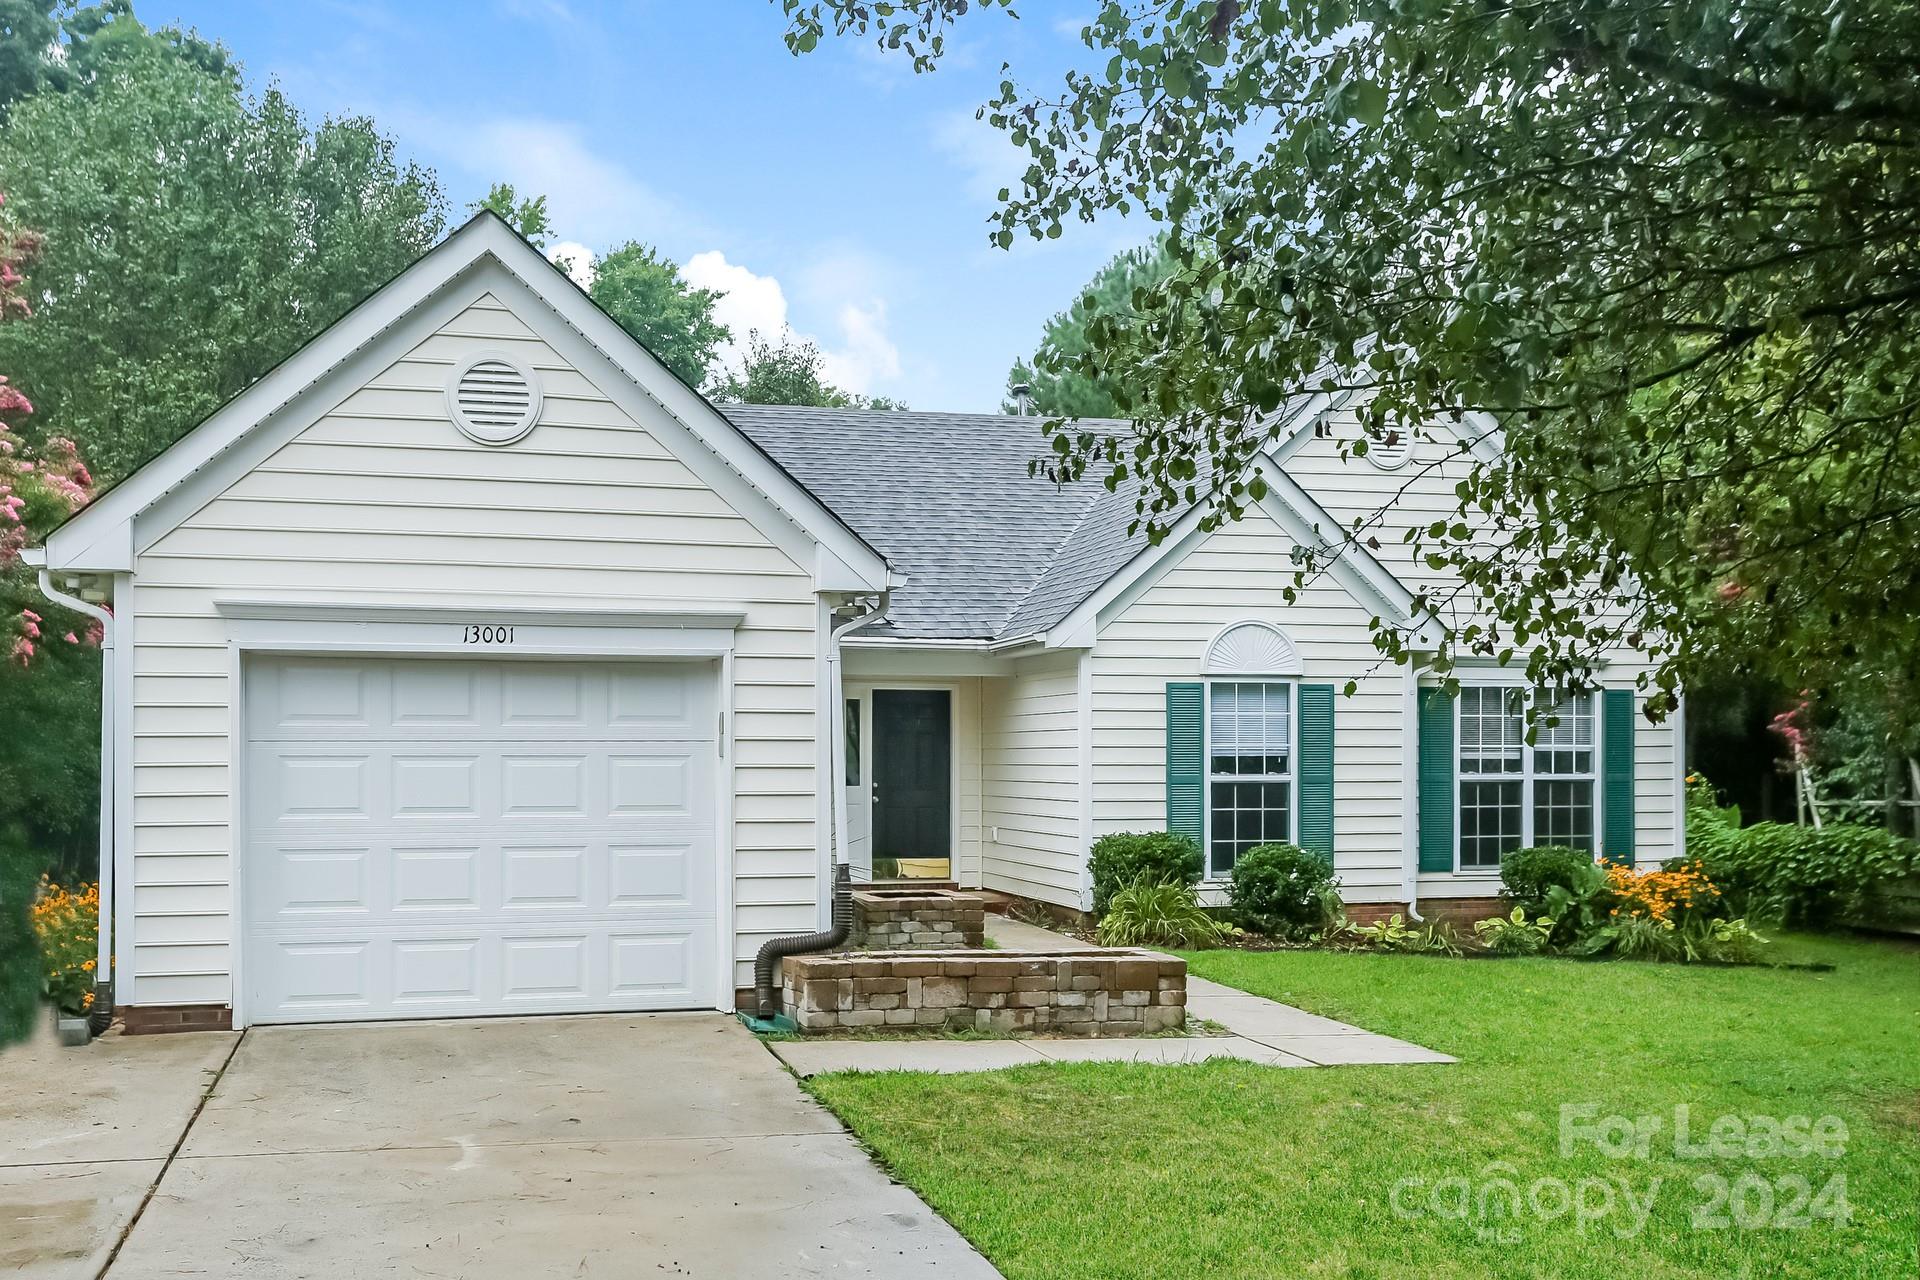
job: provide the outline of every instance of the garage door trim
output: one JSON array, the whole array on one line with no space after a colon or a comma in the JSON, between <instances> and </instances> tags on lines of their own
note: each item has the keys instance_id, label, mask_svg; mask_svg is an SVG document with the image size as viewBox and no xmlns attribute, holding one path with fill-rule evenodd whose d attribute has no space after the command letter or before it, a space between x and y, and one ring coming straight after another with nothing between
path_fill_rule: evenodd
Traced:
<instances>
[{"instance_id":1,"label":"garage door trim","mask_svg":"<svg viewBox=\"0 0 1920 1280\"><path fill-rule=\"evenodd\" d=\"M713 660L717 663L718 759L714 776L715 882L717 1009L732 1012L734 953L734 631L745 616L744 606L702 604L684 609L614 610L495 608L480 604L413 605L249 598L215 601L228 629L229 728L228 737L230 865L228 966L232 984L232 1024L236 1031L251 1024L248 999L246 894L248 694L244 673L247 658L297 657L434 658L501 660ZM497 628L490 642L471 638L470 628Z\"/></svg>"}]
</instances>

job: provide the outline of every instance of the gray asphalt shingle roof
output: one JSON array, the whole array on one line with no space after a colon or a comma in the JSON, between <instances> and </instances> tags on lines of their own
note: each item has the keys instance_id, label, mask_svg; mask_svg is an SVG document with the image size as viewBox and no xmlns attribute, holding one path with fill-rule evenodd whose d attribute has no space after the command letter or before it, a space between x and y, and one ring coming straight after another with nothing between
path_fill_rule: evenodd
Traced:
<instances>
[{"instance_id":1,"label":"gray asphalt shingle roof","mask_svg":"<svg viewBox=\"0 0 1920 1280\"><path fill-rule=\"evenodd\" d=\"M1145 545L1144 536L1126 534L1135 511L1133 486L1110 492L1097 474L1063 487L1028 475L1028 462L1050 452L1036 417L723 404L720 411L882 554L907 582L893 593L887 619L870 634L907 638L996 640L1032 635L1059 622ZM1125 423L1089 420L1091 428L1125 430Z\"/></svg>"}]
</instances>

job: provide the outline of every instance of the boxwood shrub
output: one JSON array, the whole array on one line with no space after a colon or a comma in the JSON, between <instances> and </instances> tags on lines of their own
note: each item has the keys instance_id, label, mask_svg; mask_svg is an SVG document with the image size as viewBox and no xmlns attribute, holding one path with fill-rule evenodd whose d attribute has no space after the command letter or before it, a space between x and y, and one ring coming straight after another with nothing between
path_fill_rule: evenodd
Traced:
<instances>
[{"instance_id":1,"label":"boxwood shrub","mask_svg":"<svg viewBox=\"0 0 1920 1280\"><path fill-rule=\"evenodd\" d=\"M1590 852L1562 846L1536 846L1508 852L1501 860L1502 897L1511 904L1523 908L1530 918L1550 913L1546 910L1549 889L1556 885L1571 891L1575 890L1581 867L1590 866L1596 861Z\"/></svg>"},{"instance_id":2,"label":"boxwood shrub","mask_svg":"<svg viewBox=\"0 0 1920 1280\"><path fill-rule=\"evenodd\" d=\"M1238 924L1278 938L1293 939L1323 929L1338 916L1340 904L1333 872L1325 858L1290 844L1270 843L1255 846L1240 854L1230 874L1229 897Z\"/></svg>"},{"instance_id":3,"label":"boxwood shrub","mask_svg":"<svg viewBox=\"0 0 1920 1280\"><path fill-rule=\"evenodd\" d=\"M1193 886L1202 878L1202 853L1198 842L1187 835L1163 832L1117 833L1101 837L1092 845L1090 865L1095 916L1104 916L1115 893L1137 882Z\"/></svg>"}]
</instances>

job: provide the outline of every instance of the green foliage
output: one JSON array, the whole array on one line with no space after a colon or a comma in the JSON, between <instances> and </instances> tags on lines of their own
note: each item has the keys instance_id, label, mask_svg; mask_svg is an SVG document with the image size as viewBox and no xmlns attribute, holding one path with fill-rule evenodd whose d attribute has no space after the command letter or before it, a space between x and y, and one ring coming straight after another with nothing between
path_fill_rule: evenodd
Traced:
<instances>
[{"instance_id":1,"label":"green foliage","mask_svg":"<svg viewBox=\"0 0 1920 1280\"><path fill-rule=\"evenodd\" d=\"M1137 296L1154 288L1173 271L1174 261L1161 244L1125 251L1108 262L1089 282L1069 309L1048 319L1033 358L1016 361L1008 376L1009 398L1002 408L1009 413L1020 411L1011 397L1012 386L1028 384L1033 410L1041 415L1086 418L1120 418L1129 416L1134 399L1126 387L1080 371L1078 364L1090 349L1087 329L1100 316L1127 318L1135 314Z\"/></svg>"},{"instance_id":2,"label":"green foliage","mask_svg":"<svg viewBox=\"0 0 1920 1280\"><path fill-rule=\"evenodd\" d=\"M23 834L18 856L32 855L27 869L35 878L44 873L71 881L96 875L99 790L98 754L101 652L96 646L67 644L60 637L69 631L84 637L88 621L41 603L42 627L60 627L51 643L43 644L30 665L8 662L0 671L0 723L10 728L0 739L0 824L16 825ZM2 581L0 593L12 594Z\"/></svg>"},{"instance_id":3,"label":"green foliage","mask_svg":"<svg viewBox=\"0 0 1920 1280\"><path fill-rule=\"evenodd\" d=\"M1231 927L1216 918L1201 905L1191 884L1159 882L1144 878L1115 892L1098 926L1098 939L1102 946L1136 947L1145 946L1203 948L1217 945L1232 934Z\"/></svg>"},{"instance_id":4,"label":"green foliage","mask_svg":"<svg viewBox=\"0 0 1920 1280\"><path fill-rule=\"evenodd\" d=\"M693 288L680 275L677 265L650 246L631 241L594 260L590 296L686 384L697 389L707 383L721 346L731 338L731 331L713 317L714 307L722 295L714 290Z\"/></svg>"},{"instance_id":5,"label":"green foliage","mask_svg":"<svg viewBox=\"0 0 1920 1280\"><path fill-rule=\"evenodd\" d=\"M443 200L430 172L395 161L392 144L365 118L330 119L312 127L276 89L246 100L235 83L171 52L144 50L111 60L84 92L38 94L15 104L0 140L0 183L11 213L45 234L45 251L28 279L36 313L33 323L0 326L0 369L33 391L40 420L71 436L104 480L115 478L167 445L425 251L445 229Z\"/></svg>"},{"instance_id":6,"label":"green foliage","mask_svg":"<svg viewBox=\"0 0 1920 1280\"><path fill-rule=\"evenodd\" d=\"M1554 846L1538 846L1514 851L1501 859L1502 897L1534 916L1546 911L1548 890L1555 885L1571 890L1584 874L1581 869L1594 867L1595 863L1592 853L1571 848Z\"/></svg>"},{"instance_id":7,"label":"green foliage","mask_svg":"<svg viewBox=\"0 0 1920 1280\"><path fill-rule=\"evenodd\" d=\"M45 981L38 943L28 912L41 878L26 833L16 826L0 826L0 1048L24 1039L30 1032L33 1020L38 1014Z\"/></svg>"},{"instance_id":8,"label":"green foliage","mask_svg":"<svg viewBox=\"0 0 1920 1280\"><path fill-rule=\"evenodd\" d=\"M1534 955L1546 950L1556 922L1545 915L1529 921L1526 909L1516 905L1509 916L1496 916L1474 922L1474 933L1489 951L1503 955Z\"/></svg>"},{"instance_id":9,"label":"green foliage","mask_svg":"<svg viewBox=\"0 0 1920 1280\"><path fill-rule=\"evenodd\" d=\"M0 0L0 119L11 104L34 93L87 91L112 62L147 52L167 52L213 75L234 78L237 74L226 49L170 26L150 31L133 16L130 0L106 0L93 4L75 4L67 0Z\"/></svg>"},{"instance_id":10,"label":"green foliage","mask_svg":"<svg viewBox=\"0 0 1920 1280\"><path fill-rule=\"evenodd\" d=\"M1164 832L1106 834L1092 845L1089 864L1092 892L1092 910L1096 916L1104 916L1114 895L1127 886L1143 881L1191 886L1198 884L1203 870L1202 853L1198 843L1186 835Z\"/></svg>"},{"instance_id":11,"label":"green foliage","mask_svg":"<svg viewBox=\"0 0 1920 1280\"><path fill-rule=\"evenodd\" d=\"M1606 874L1598 865L1588 861L1571 868L1567 882L1547 885L1541 912L1556 921L1551 940L1554 945L1578 954L1596 954L1611 945L1612 939L1605 932L1611 922L1617 899Z\"/></svg>"},{"instance_id":12,"label":"green foliage","mask_svg":"<svg viewBox=\"0 0 1920 1280\"><path fill-rule=\"evenodd\" d=\"M1836 822L1819 829L1772 823L1738 826L1738 811L1716 807L1708 787L1698 784L1688 790L1688 853L1720 888L1731 912L1748 919L1825 927L1843 919L1871 916L1877 895L1890 883L1920 870L1920 843L1893 835L1883 828Z\"/></svg>"},{"instance_id":13,"label":"green foliage","mask_svg":"<svg viewBox=\"0 0 1920 1280\"><path fill-rule=\"evenodd\" d=\"M1920 237L1920 127L1908 50L1920 45L1920 8L1887 0L1848 5L1742 0L1494 7L1468 0L1102 5L1083 28L1084 56L1060 85L1024 81L1009 68L983 114L1032 160L989 222L992 242L1057 238L1072 224L1142 214L1163 226L1177 268L1126 316L1091 326L1077 373L1138 391L1137 425L1125 433L1063 429L1049 473L1137 478L1141 525L1158 539L1198 496L1213 520L1238 518L1255 495L1246 473L1290 396L1354 390L1367 432L1434 439L1437 453L1493 424L1505 429L1500 460L1463 462L1456 517L1405 530L1411 555L1438 575L1427 599L1447 630L1433 667L1445 675L1460 654L1515 654L1537 686L1580 680L1609 648L1642 646L1654 656L1654 710L1669 708L1684 673L1757 670L1794 681L1864 654L1883 670L1920 671L1920 576L1912 573L1912 518L1920 503L1920 296L1908 250ZM949 47L946 30L1001 0L919 0L912 4L785 0L790 48L811 50L828 29L866 37L929 68ZM1383 624L1375 643L1394 660L1412 659L1407 630ZM1301 584L1345 548L1338 537L1293 566ZM1361 512L1346 539L1376 537Z\"/></svg>"},{"instance_id":14,"label":"green foliage","mask_svg":"<svg viewBox=\"0 0 1920 1280\"><path fill-rule=\"evenodd\" d=\"M786 331L776 340L769 340L756 330L748 334L748 347L741 371L729 373L714 391L722 402L899 410L907 408L904 403L884 397L870 397L842 390L825 380L823 372L824 358L815 343Z\"/></svg>"},{"instance_id":15,"label":"green foliage","mask_svg":"<svg viewBox=\"0 0 1920 1280\"><path fill-rule=\"evenodd\" d=\"M547 197L543 194L523 199L518 198L515 188L510 184L502 182L492 185L486 197L469 205L469 212L490 211L498 216L536 248L544 250L548 245L552 229L547 207Z\"/></svg>"},{"instance_id":16,"label":"green foliage","mask_svg":"<svg viewBox=\"0 0 1920 1280\"><path fill-rule=\"evenodd\" d=\"M1434 954L1459 955L1461 950L1445 926L1436 921L1417 927L1409 924L1401 913L1395 913L1388 918L1365 926L1347 922L1340 924L1326 937L1329 944L1409 954Z\"/></svg>"},{"instance_id":17,"label":"green foliage","mask_svg":"<svg viewBox=\"0 0 1920 1280\"><path fill-rule=\"evenodd\" d=\"M1289 844L1272 843L1255 846L1239 855L1232 870L1228 890L1229 899L1238 920L1246 926L1274 937L1290 939L1321 931L1337 917L1340 906L1335 877L1326 859Z\"/></svg>"}]
</instances>

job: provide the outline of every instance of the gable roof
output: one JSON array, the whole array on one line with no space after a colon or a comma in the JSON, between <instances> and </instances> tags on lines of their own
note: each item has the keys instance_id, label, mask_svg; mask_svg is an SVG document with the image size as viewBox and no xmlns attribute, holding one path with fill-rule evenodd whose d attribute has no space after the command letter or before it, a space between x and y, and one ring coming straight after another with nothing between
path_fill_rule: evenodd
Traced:
<instances>
[{"instance_id":1,"label":"gable roof","mask_svg":"<svg viewBox=\"0 0 1920 1280\"><path fill-rule=\"evenodd\" d=\"M1112 493L1093 475L1064 486L1028 474L1029 461L1051 454L1036 417L735 404L720 410L884 554L897 576L886 617L860 634L892 638L995 640L1033 634L1066 612L1144 543L1121 545L1134 508L1130 492ZM1124 423L1087 419L1092 429L1125 429ZM1084 591L1072 585L1090 578Z\"/></svg>"},{"instance_id":2,"label":"gable roof","mask_svg":"<svg viewBox=\"0 0 1920 1280\"><path fill-rule=\"evenodd\" d=\"M131 571L137 551L182 519L355 388L358 370L392 361L394 344L421 340L417 330L489 291L512 296L545 314L522 317L586 373L612 383L601 390L631 409L649 408L648 423L664 429L693 457L682 456L744 516L792 550L812 544L806 562L820 589L876 590L889 582L885 558L817 496L620 327L565 274L491 212L482 212L147 463L56 528L46 539L46 561L54 570Z\"/></svg>"},{"instance_id":3,"label":"gable roof","mask_svg":"<svg viewBox=\"0 0 1920 1280\"><path fill-rule=\"evenodd\" d=\"M1067 485L1028 475L1029 462L1052 455L1035 417L734 404L720 409L882 551L902 582L894 587L884 620L856 633L878 639L1012 642L1046 636L1055 644L1065 638L1064 624L1113 595L1119 586L1171 553L1198 527L1199 507L1169 513L1174 532L1158 546L1128 527L1135 521L1139 482L1131 477L1110 491L1098 469ZM1270 491L1261 508L1303 543L1338 537L1338 526L1310 495L1271 461L1262 461ZM1362 549L1348 547L1327 566L1346 588L1399 623L1408 621L1412 597L1395 577ZM1083 427L1122 434L1130 423L1086 418ZM1307 396L1286 409L1301 413Z\"/></svg>"}]
</instances>

